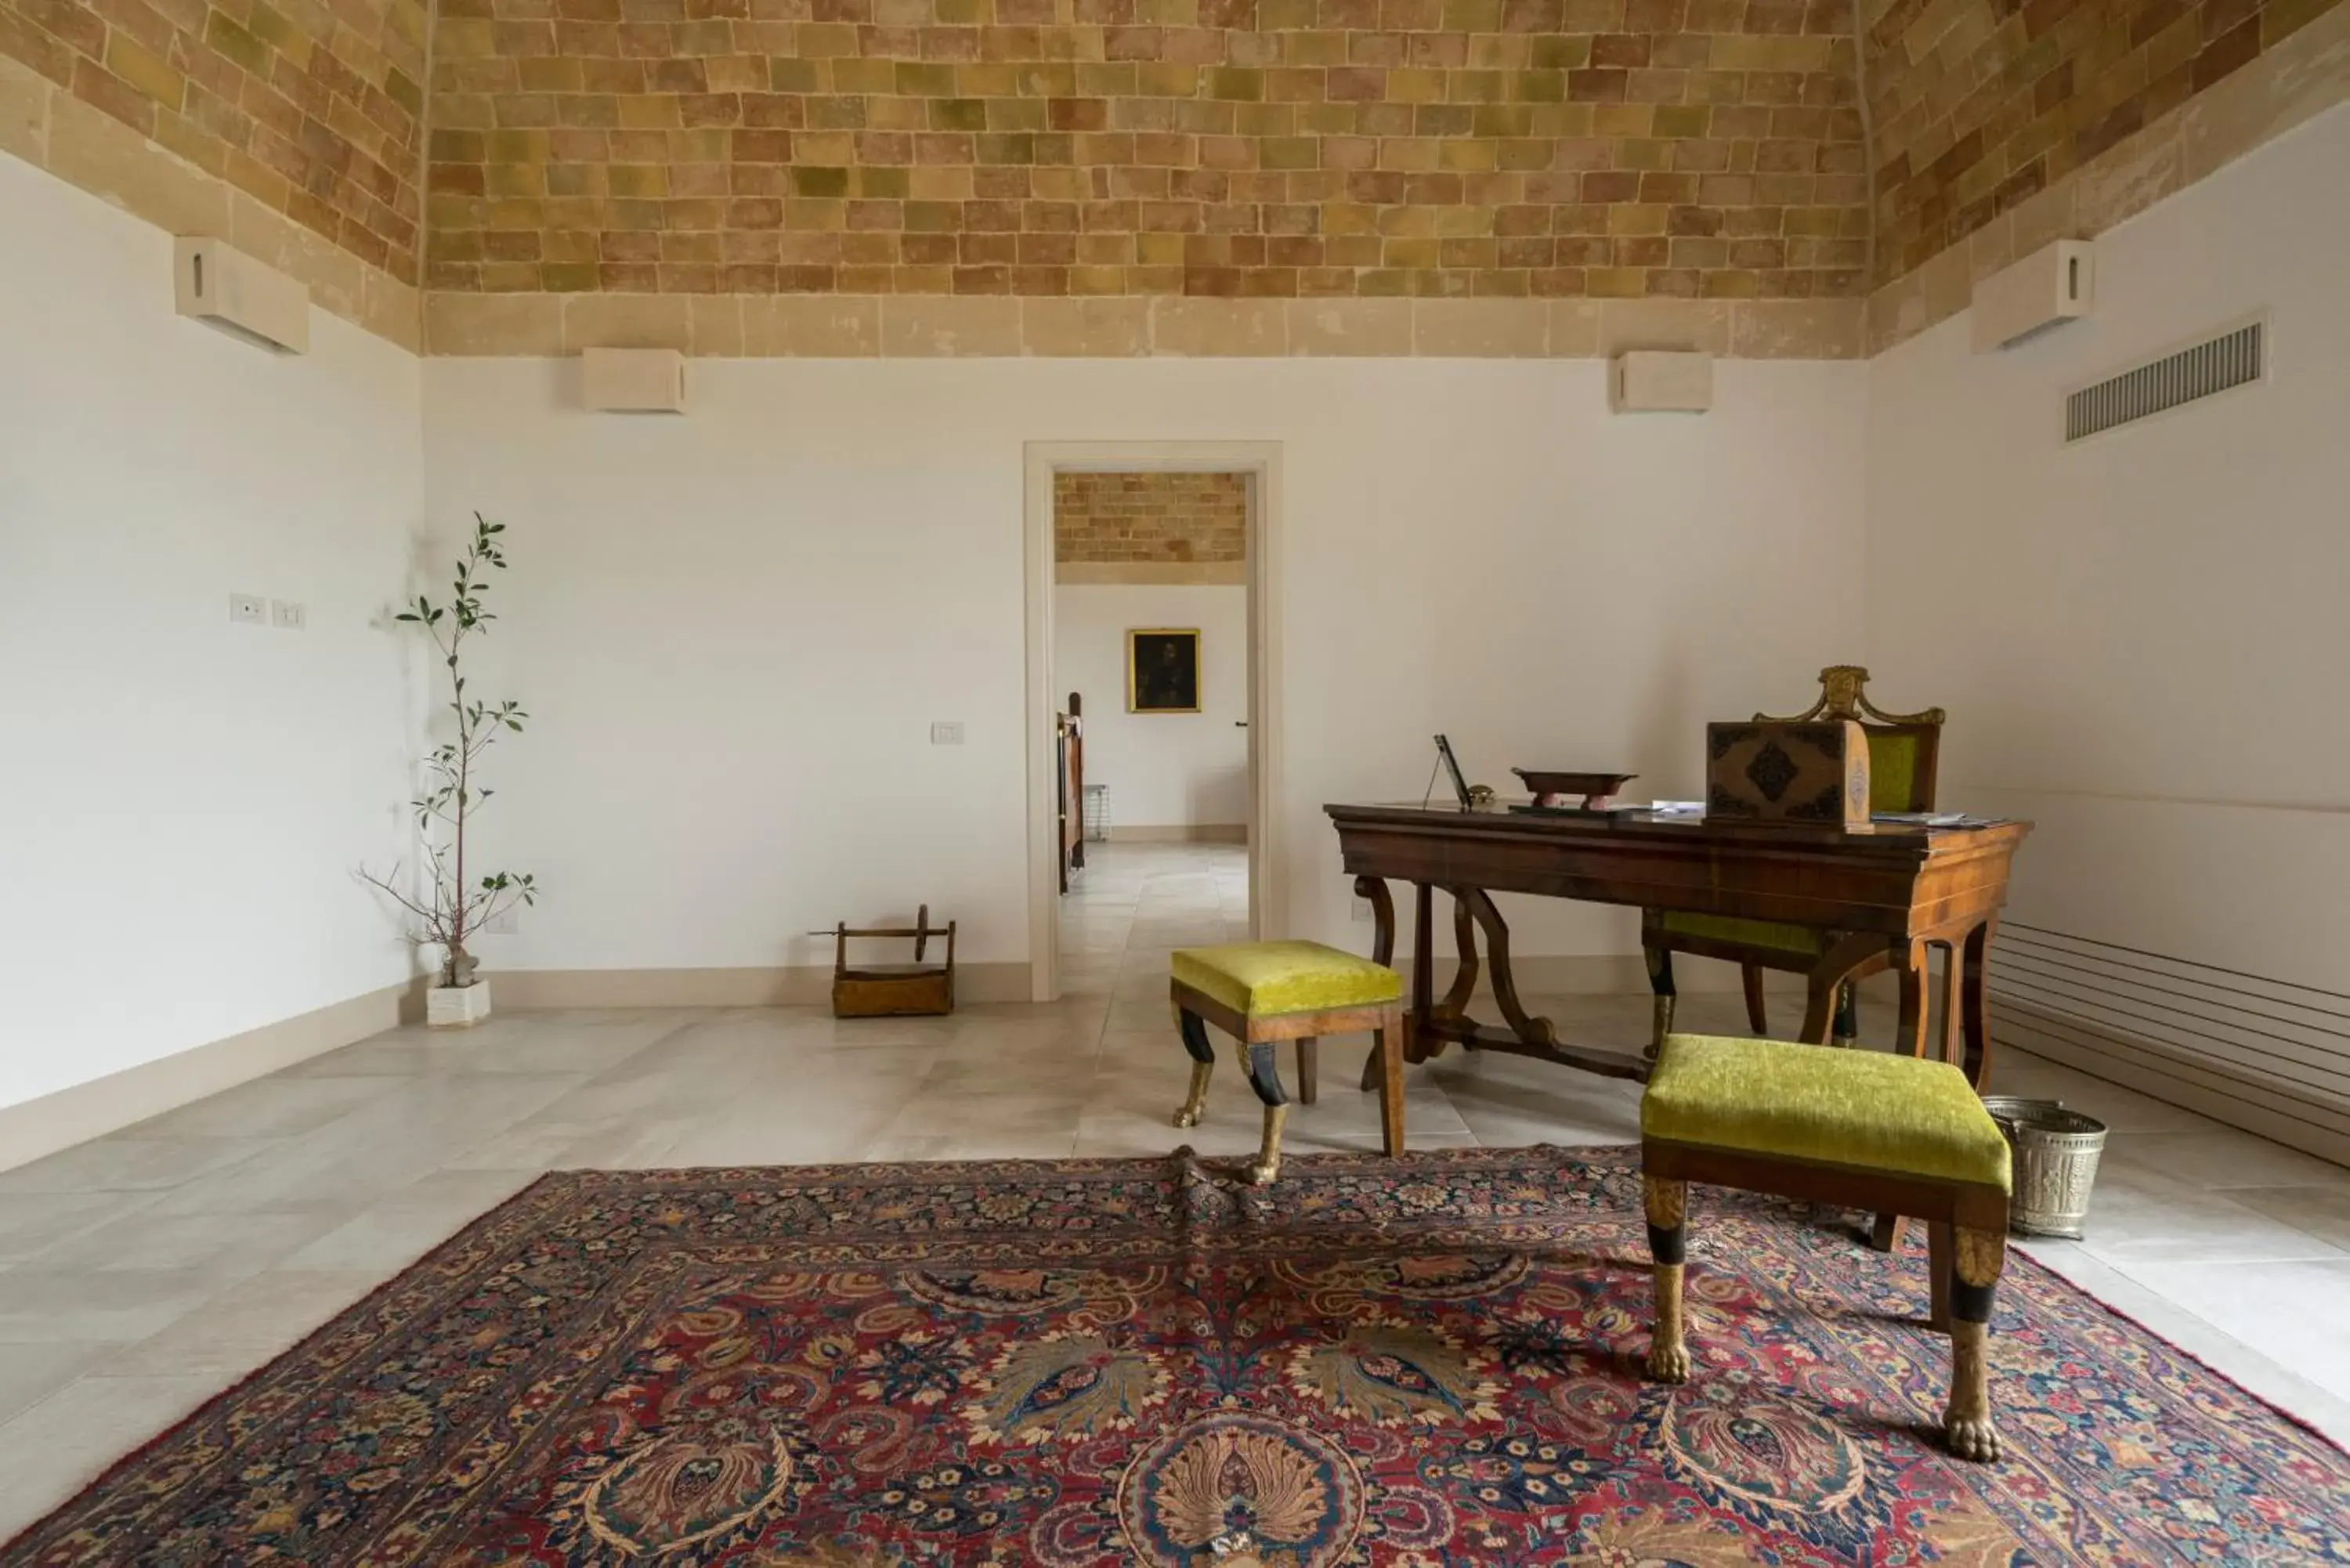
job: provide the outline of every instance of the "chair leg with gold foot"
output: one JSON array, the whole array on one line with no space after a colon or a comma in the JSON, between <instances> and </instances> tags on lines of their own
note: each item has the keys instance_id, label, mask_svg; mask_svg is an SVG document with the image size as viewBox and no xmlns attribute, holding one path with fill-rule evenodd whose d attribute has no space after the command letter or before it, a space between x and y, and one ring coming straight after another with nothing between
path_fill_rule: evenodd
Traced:
<instances>
[{"instance_id":1,"label":"chair leg with gold foot","mask_svg":"<svg viewBox=\"0 0 2350 1568\"><path fill-rule=\"evenodd\" d=\"M1268 1186L1278 1178L1281 1161L1281 1141L1289 1109L1288 1099L1278 1072L1274 1043L1261 1041L1245 1045L1247 1071L1251 1085L1264 1107L1260 1155L1246 1169L1251 1183Z\"/></svg>"},{"instance_id":2,"label":"chair leg with gold foot","mask_svg":"<svg viewBox=\"0 0 2350 1568\"><path fill-rule=\"evenodd\" d=\"M1653 1064L1666 1037L1671 1033L1677 1002L1677 991L1673 974L1670 949L1647 945L1644 949L1644 957L1654 996L1651 1039L1644 1053L1644 1060Z\"/></svg>"},{"instance_id":3,"label":"chair leg with gold foot","mask_svg":"<svg viewBox=\"0 0 2350 1568\"><path fill-rule=\"evenodd\" d=\"M1644 1177L1643 1188L1655 1293L1655 1321L1645 1368L1648 1376L1663 1384L1686 1383L1690 1370L1687 1347L1683 1288L1686 1256L1687 1183L1658 1177Z\"/></svg>"},{"instance_id":4,"label":"chair leg with gold foot","mask_svg":"<svg viewBox=\"0 0 2350 1568\"><path fill-rule=\"evenodd\" d=\"M1178 1009L1179 1032L1192 1064L1189 1088L1185 1101L1173 1116L1173 1125L1181 1129L1196 1126L1202 1116L1214 1064L1214 1054L1202 1021L1192 1012Z\"/></svg>"},{"instance_id":5,"label":"chair leg with gold foot","mask_svg":"<svg viewBox=\"0 0 2350 1568\"><path fill-rule=\"evenodd\" d=\"M1946 1442L1953 1456L1978 1463L1998 1460L2002 1449L1991 1408L1988 1378L1988 1336L1998 1280L2004 1268L2005 1232L1956 1226L1953 1235L1951 1277L1948 1288L1953 1365L1945 1422Z\"/></svg>"}]
</instances>

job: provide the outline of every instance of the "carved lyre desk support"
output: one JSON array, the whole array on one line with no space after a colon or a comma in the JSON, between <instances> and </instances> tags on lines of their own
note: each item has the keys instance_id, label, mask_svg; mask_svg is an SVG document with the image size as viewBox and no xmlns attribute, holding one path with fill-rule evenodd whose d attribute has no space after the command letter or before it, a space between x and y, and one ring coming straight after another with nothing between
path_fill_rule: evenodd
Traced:
<instances>
[{"instance_id":1,"label":"carved lyre desk support","mask_svg":"<svg viewBox=\"0 0 2350 1568\"><path fill-rule=\"evenodd\" d=\"M1415 921L1408 1061L1429 1060L1455 1040L1466 1047L1534 1056L1609 1076L1645 1080L1646 1054L1565 1044L1551 1020L1529 1013L1515 990L1506 922L1490 895L1502 891L1799 923L1845 933L1805 975L1808 1008L1800 1039L1825 1044L1844 981L1888 966L1901 976L1900 1047L1914 1055L1928 1051L1927 952L1937 944L1949 949L1939 1054L1961 1063L1979 1090L1987 1080L1989 1039L1983 970L2015 849L2032 825L2017 821L1950 828L1882 825L1872 834L1746 826L1635 811L1586 819L1461 810L1455 805L1330 805L1326 807L1340 835L1344 866L1375 911L1375 959L1392 961L1397 927L1389 879L1413 884ZM1455 974L1441 999L1434 995L1433 891L1440 888L1454 898ZM1480 935L1503 1026L1478 1023L1469 1012L1481 973ZM1669 995L1669 971L1658 988Z\"/></svg>"}]
</instances>

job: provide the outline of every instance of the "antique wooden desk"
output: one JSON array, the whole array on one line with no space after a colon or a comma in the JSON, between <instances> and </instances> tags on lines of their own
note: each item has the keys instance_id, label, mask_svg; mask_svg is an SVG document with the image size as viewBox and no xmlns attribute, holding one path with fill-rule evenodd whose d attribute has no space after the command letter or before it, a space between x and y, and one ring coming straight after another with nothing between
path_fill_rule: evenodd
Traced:
<instances>
[{"instance_id":1,"label":"antique wooden desk","mask_svg":"<svg viewBox=\"0 0 2350 1568\"><path fill-rule=\"evenodd\" d=\"M1800 1039L1825 1045L1841 983L1890 968L1900 976L1899 1046L1914 1055L1927 1048L1929 950L1947 949L1939 1054L1960 1062L1980 1092L1987 1081L1989 1048L1984 967L2015 849L2033 825L2016 820L1951 828L1882 824L1871 834L1709 822L1702 817L1634 811L1598 816L1543 815L1446 805L1326 805L1340 836L1344 865L1376 913L1375 959L1392 961L1396 929L1389 879L1414 885L1417 919L1404 1060L1416 1063L1440 1054L1448 1043L1534 1056L1607 1075L1646 1080L1648 1053L1564 1044L1550 1020L1527 1013L1511 975L1508 929L1490 894L1503 891L1802 924L1838 933L1805 978L1808 1004ZM1438 888L1453 896L1458 967L1447 993L1432 997L1431 891ZM1480 969L1476 940L1481 929L1504 1028L1477 1023L1468 1012ZM1652 981L1667 1015L1673 990L1668 953Z\"/></svg>"}]
</instances>

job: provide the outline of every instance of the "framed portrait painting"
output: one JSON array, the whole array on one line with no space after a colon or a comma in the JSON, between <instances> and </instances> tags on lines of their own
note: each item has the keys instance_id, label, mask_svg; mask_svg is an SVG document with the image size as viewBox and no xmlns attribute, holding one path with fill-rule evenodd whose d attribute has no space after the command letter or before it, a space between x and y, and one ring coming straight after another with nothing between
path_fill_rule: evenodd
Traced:
<instances>
[{"instance_id":1,"label":"framed portrait painting","mask_svg":"<svg viewBox=\"0 0 2350 1568\"><path fill-rule=\"evenodd\" d=\"M1201 711L1199 659L1200 631L1196 628L1134 628L1128 631L1128 711L1133 712L1195 713Z\"/></svg>"}]
</instances>

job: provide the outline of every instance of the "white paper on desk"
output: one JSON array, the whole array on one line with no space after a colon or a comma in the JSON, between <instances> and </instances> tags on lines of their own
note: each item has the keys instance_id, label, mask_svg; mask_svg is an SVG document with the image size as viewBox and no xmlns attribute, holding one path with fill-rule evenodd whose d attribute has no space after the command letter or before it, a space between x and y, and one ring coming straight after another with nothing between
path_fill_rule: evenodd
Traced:
<instances>
[{"instance_id":1,"label":"white paper on desk","mask_svg":"<svg viewBox=\"0 0 2350 1568\"><path fill-rule=\"evenodd\" d=\"M1646 809L1660 814L1695 814L1703 812L1704 805L1703 801L1668 801L1659 800L1651 803Z\"/></svg>"}]
</instances>

